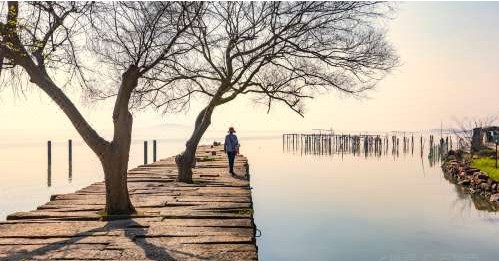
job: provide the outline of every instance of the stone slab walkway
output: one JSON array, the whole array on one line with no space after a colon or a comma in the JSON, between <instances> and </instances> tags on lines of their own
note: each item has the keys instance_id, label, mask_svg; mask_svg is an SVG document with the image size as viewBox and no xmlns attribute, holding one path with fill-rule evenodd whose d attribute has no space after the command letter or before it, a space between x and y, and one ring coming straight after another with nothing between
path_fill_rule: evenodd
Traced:
<instances>
[{"instance_id":1,"label":"stone slab walkway","mask_svg":"<svg viewBox=\"0 0 499 261\"><path fill-rule=\"evenodd\" d=\"M243 155L236 158L236 177L232 177L228 174L227 161L221 146L200 146L197 154L198 162L194 172L195 184L175 183L177 172L173 157L150 164L140 166L129 171L128 182L131 199L139 214L132 219L104 221L98 212L105 207L104 182L96 183L70 194L52 196L51 201L32 211L15 213L7 217L7 221L0 223L0 260L172 260L258 260L255 239L255 230L247 160Z\"/></svg>"}]
</instances>

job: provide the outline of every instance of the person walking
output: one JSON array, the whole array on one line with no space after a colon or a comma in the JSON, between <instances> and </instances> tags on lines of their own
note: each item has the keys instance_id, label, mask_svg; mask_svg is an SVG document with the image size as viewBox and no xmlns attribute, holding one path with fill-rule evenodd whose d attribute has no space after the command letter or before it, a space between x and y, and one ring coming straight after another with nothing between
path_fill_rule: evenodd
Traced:
<instances>
[{"instance_id":1,"label":"person walking","mask_svg":"<svg viewBox=\"0 0 499 261\"><path fill-rule=\"evenodd\" d=\"M234 128L230 127L228 131L230 133L225 137L224 148L224 152L227 153L229 164L230 173L231 175L235 175L233 167L234 167L235 156L239 153L239 144L237 136L234 133L236 132Z\"/></svg>"}]
</instances>

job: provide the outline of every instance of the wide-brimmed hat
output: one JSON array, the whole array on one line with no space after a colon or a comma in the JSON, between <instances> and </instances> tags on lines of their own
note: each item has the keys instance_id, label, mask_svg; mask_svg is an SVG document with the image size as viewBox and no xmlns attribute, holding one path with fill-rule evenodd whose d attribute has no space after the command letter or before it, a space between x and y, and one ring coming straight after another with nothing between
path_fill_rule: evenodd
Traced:
<instances>
[{"instance_id":1,"label":"wide-brimmed hat","mask_svg":"<svg viewBox=\"0 0 499 261\"><path fill-rule=\"evenodd\" d=\"M229 127L228 133L229 132L230 133L231 132L235 133L236 132L234 128L235 127Z\"/></svg>"}]
</instances>

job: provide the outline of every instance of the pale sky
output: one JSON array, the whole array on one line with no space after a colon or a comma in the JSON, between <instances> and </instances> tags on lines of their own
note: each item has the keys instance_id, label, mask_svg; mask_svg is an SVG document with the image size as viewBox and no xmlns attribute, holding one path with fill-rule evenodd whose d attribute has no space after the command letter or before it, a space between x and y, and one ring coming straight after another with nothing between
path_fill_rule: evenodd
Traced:
<instances>
[{"instance_id":1,"label":"pale sky","mask_svg":"<svg viewBox=\"0 0 499 261\"><path fill-rule=\"evenodd\" d=\"M377 85L375 90L365 94L367 98L361 99L341 97L334 93L321 96L307 102L305 119L282 106L277 106L268 114L263 106L253 104L248 98L241 96L231 103L216 108L209 133L224 133L228 125L234 125L240 135L254 131L271 132L309 131L318 128L359 131L384 131L399 130L416 131L440 127L440 121L446 127L454 126L454 118L471 117L495 114L499 112L496 102L499 97L499 29L499 2L409 2L400 4L399 10L394 19L388 22L388 36L400 56L402 64ZM78 137L67 118L45 94L37 90L30 91L24 99L15 98L9 88L0 91L0 139L4 141L27 136L39 138L60 135L67 137ZM182 138L190 135L195 116L205 101L197 101L188 112L175 115L164 115L151 111L134 113L134 137L153 135L161 138L176 137ZM109 135L112 127L112 101L91 106L84 105L74 92L73 100L101 135Z\"/></svg>"}]
</instances>

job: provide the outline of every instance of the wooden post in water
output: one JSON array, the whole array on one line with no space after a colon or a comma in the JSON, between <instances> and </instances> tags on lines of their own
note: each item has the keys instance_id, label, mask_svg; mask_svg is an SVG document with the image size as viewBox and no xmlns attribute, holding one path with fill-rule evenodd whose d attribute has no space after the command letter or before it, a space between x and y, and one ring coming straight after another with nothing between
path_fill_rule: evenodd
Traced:
<instances>
[{"instance_id":1,"label":"wooden post in water","mask_svg":"<svg viewBox=\"0 0 499 261\"><path fill-rule=\"evenodd\" d=\"M284 151L285 146L285 134L282 134L282 139L283 153L285 150Z\"/></svg>"},{"instance_id":2,"label":"wooden post in water","mask_svg":"<svg viewBox=\"0 0 499 261\"><path fill-rule=\"evenodd\" d=\"M50 169L51 166L51 142L50 139L47 143L48 160L48 165Z\"/></svg>"},{"instance_id":3,"label":"wooden post in water","mask_svg":"<svg viewBox=\"0 0 499 261\"><path fill-rule=\"evenodd\" d=\"M156 162L157 158L157 141L155 140L153 140L153 162Z\"/></svg>"},{"instance_id":4,"label":"wooden post in water","mask_svg":"<svg viewBox=\"0 0 499 261\"><path fill-rule=\"evenodd\" d=\"M412 134L411 139L411 154L415 153L414 152L414 137Z\"/></svg>"},{"instance_id":5,"label":"wooden post in water","mask_svg":"<svg viewBox=\"0 0 499 261\"><path fill-rule=\"evenodd\" d=\"M68 160L71 165L72 162L72 141L70 138L68 141Z\"/></svg>"},{"instance_id":6,"label":"wooden post in water","mask_svg":"<svg viewBox=\"0 0 499 261\"><path fill-rule=\"evenodd\" d=\"M147 155L148 157L147 152L147 148L148 146L147 141L144 141L144 164L147 164L148 162Z\"/></svg>"},{"instance_id":7,"label":"wooden post in water","mask_svg":"<svg viewBox=\"0 0 499 261\"><path fill-rule=\"evenodd\" d=\"M51 143L50 139L47 143L48 161L47 178L47 186L50 187L51 185Z\"/></svg>"},{"instance_id":8,"label":"wooden post in water","mask_svg":"<svg viewBox=\"0 0 499 261\"><path fill-rule=\"evenodd\" d=\"M70 138L68 141L68 179L70 183L72 180L72 141Z\"/></svg>"}]
</instances>

